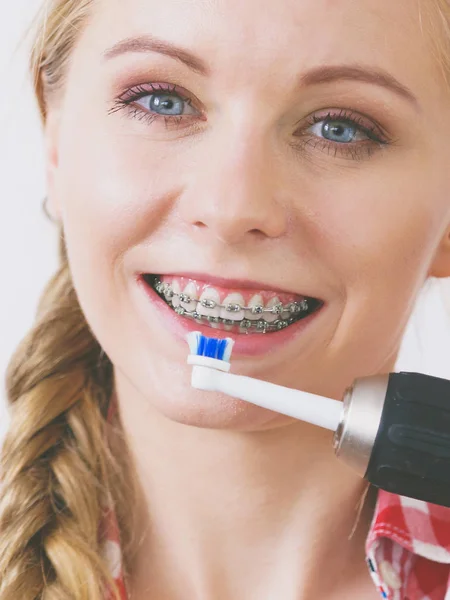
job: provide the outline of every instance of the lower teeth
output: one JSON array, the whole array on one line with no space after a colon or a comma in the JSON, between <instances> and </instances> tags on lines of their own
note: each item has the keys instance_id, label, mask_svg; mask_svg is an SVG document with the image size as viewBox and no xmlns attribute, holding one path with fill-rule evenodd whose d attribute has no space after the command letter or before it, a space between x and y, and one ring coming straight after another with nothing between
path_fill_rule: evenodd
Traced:
<instances>
[{"instance_id":1,"label":"lower teeth","mask_svg":"<svg viewBox=\"0 0 450 600\"><path fill-rule=\"evenodd\" d=\"M174 308L172 304L173 294L158 281L158 285L152 284L153 288L178 315L194 320L203 322L210 325L214 324L236 328L243 333L263 333L279 331L304 318L310 314L313 310L294 311L294 315L287 319L278 319L273 322L269 322L263 319L253 320L246 319L238 321L205 315L201 315L195 310L189 311L180 306Z\"/></svg>"}]
</instances>

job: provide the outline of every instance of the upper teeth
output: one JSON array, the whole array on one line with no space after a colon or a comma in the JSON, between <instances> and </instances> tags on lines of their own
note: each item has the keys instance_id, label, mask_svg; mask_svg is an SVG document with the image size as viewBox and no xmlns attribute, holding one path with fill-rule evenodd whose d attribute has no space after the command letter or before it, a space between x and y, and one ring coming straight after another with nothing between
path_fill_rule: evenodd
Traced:
<instances>
[{"instance_id":1,"label":"upper teeth","mask_svg":"<svg viewBox=\"0 0 450 600\"><path fill-rule=\"evenodd\" d=\"M155 285L156 291L164 296L167 301L171 301L174 307L188 308L196 311L200 315L221 317L225 319L239 320L247 318L251 320L257 320L263 315L268 315L267 322L285 313L290 316L295 315L308 310L308 303L306 299L284 305L275 297L268 302L267 306L263 305L262 297L258 294L251 299L249 306L245 306L241 295L235 293L229 294L221 304L218 292L211 287L198 299L196 285L190 282L182 292L179 285L175 280L172 284L164 283L158 280Z\"/></svg>"}]
</instances>

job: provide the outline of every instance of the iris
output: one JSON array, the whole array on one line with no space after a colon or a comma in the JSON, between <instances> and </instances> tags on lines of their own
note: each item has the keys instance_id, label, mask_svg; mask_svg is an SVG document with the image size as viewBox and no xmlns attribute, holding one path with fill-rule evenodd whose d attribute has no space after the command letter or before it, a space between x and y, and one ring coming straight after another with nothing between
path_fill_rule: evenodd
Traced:
<instances>
[{"instance_id":1,"label":"iris","mask_svg":"<svg viewBox=\"0 0 450 600\"><path fill-rule=\"evenodd\" d=\"M175 94L169 94L165 93L163 94L153 94L148 96L149 102L149 110L163 115L178 116L184 115L185 101Z\"/></svg>"},{"instance_id":2,"label":"iris","mask_svg":"<svg viewBox=\"0 0 450 600\"><path fill-rule=\"evenodd\" d=\"M322 134L324 138L334 142L343 143L348 143L353 142L357 134L357 129L354 125L350 124L340 121L326 121L323 125L322 130Z\"/></svg>"}]
</instances>

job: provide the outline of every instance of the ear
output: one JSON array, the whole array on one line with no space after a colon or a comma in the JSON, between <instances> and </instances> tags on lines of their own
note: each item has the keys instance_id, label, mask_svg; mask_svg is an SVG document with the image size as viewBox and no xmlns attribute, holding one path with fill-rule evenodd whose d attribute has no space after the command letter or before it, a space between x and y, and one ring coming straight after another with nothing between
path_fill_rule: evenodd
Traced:
<instances>
[{"instance_id":1,"label":"ear","mask_svg":"<svg viewBox=\"0 0 450 600\"><path fill-rule=\"evenodd\" d=\"M55 221L61 221L61 209L57 192L57 180L59 161L59 134L60 112L55 107L51 107L48 111L44 128L45 146L46 175L47 193L48 201L47 206L48 212Z\"/></svg>"},{"instance_id":2,"label":"ear","mask_svg":"<svg viewBox=\"0 0 450 600\"><path fill-rule=\"evenodd\" d=\"M440 278L450 277L450 224L442 238L429 271L429 276Z\"/></svg>"}]
</instances>

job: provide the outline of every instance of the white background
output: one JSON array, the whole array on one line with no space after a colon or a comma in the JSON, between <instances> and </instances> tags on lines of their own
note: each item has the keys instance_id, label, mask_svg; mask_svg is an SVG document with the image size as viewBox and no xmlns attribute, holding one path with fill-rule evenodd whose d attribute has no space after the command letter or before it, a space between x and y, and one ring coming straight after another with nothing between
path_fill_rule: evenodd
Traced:
<instances>
[{"instance_id":1,"label":"white background","mask_svg":"<svg viewBox=\"0 0 450 600\"><path fill-rule=\"evenodd\" d=\"M0 441L9 422L5 406L4 373L11 354L19 341L31 327L39 296L45 283L57 266L57 237L55 227L45 219L41 211L42 200L45 195L45 184L42 131L27 74L27 44L20 41L41 0L15 0L4 5L0 22L0 182L1 189L0 218L0 263L1 269L0 318ZM444 312L444 303L450 304L450 281L439 282L432 279L419 299L405 338L397 370L412 370L450 378L450 310ZM388 310L389 306L380 306L380 310Z\"/></svg>"},{"instance_id":2,"label":"white background","mask_svg":"<svg viewBox=\"0 0 450 600\"><path fill-rule=\"evenodd\" d=\"M15 347L30 327L33 321L39 295L46 281L51 275L57 265L57 232L42 214L41 205L45 192L45 175L43 157L43 141L40 123L27 75L27 45L20 42L39 5L39 0L16 0L3 3L0 24L0 257L1 276L0 311L0 439L8 422L5 414L4 373L9 358Z\"/></svg>"}]
</instances>

